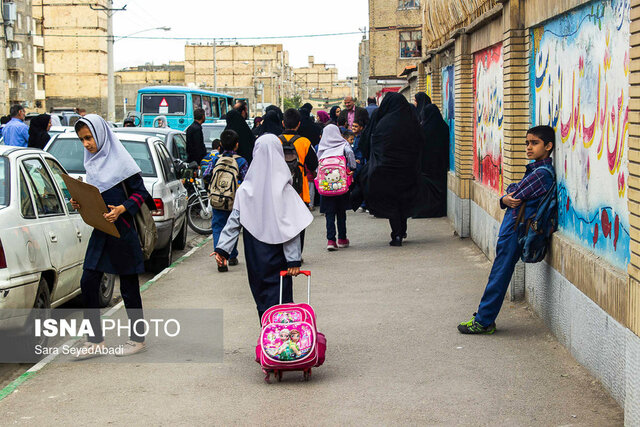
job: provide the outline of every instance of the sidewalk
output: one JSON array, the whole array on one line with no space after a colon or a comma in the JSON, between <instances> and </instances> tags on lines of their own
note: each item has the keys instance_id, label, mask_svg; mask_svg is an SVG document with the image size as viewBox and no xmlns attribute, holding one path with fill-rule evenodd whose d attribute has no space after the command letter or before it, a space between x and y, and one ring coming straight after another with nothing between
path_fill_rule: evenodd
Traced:
<instances>
[{"instance_id":1,"label":"sidewalk","mask_svg":"<svg viewBox=\"0 0 640 427\"><path fill-rule=\"evenodd\" d=\"M310 383L301 382L302 373L285 373L283 383L265 384L259 365L254 362L254 349L259 330L256 311L248 286L243 258L229 273L217 274L208 243L143 293L145 308L224 308L225 363L195 364L130 364L91 363L49 364L0 402L3 424L90 424L175 425L231 423L269 425L347 424L354 425L426 424L509 425L622 425L623 410L554 338L525 305L506 303L497 321L498 330L494 336L463 336L456 331L457 322L468 319L478 304L491 265L471 241L455 237L446 219L410 220L407 243L401 248L388 247L389 223L365 214L350 214L347 223L352 247L332 254L325 251L324 217L318 216L307 231L304 268L313 271L311 301L317 313L319 329L327 335L328 345L326 365L314 370ZM299 278L296 299L305 298L305 279ZM163 351L150 342L148 352Z\"/></svg>"}]
</instances>

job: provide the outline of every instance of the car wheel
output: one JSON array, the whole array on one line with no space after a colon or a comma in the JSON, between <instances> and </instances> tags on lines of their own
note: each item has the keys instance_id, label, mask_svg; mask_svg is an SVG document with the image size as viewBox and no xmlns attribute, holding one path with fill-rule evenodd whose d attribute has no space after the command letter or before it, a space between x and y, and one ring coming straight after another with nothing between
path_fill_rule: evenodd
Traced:
<instances>
[{"instance_id":1,"label":"car wheel","mask_svg":"<svg viewBox=\"0 0 640 427\"><path fill-rule=\"evenodd\" d=\"M184 250L186 246L187 240L188 224L185 216L184 221L181 230L174 240L173 244L175 249L178 250Z\"/></svg>"},{"instance_id":2,"label":"car wheel","mask_svg":"<svg viewBox=\"0 0 640 427\"><path fill-rule=\"evenodd\" d=\"M35 300L33 305L33 309L29 314L25 330L23 335L18 336L15 348L19 351L18 356L20 362L36 362L44 356L35 354L35 346L47 347L48 339L44 334L38 338L35 333L35 324L37 319L44 320L50 317L51 304L49 287L45 278L41 277L39 282Z\"/></svg>"},{"instance_id":3,"label":"car wheel","mask_svg":"<svg viewBox=\"0 0 640 427\"><path fill-rule=\"evenodd\" d=\"M36 294L36 298L34 304L34 309L51 309L50 293L48 285L46 279L43 277L41 277L39 283L38 289Z\"/></svg>"},{"instance_id":4,"label":"car wheel","mask_svg":"<svg viewBox=\"0 0 640 427\"><path fill-rule=\"evenodd\" d=\"M154 273L158 273L172 264L172 245L173 241L171 238L166 248L160 250L153 253L151 258L148 263L149 270Z\"/></svg>"},{"instance_id":5,"label":"car wheel","mask_svg":"<svg viewBox=\"0 0 640 427\"><path fill-rule=\"evenodd\" d=\"M107 307L110 303L112 298L115 284L115 275L104 273L100 283L99 303L99 307L103 308Z\"/></svg>"}]
</instances>

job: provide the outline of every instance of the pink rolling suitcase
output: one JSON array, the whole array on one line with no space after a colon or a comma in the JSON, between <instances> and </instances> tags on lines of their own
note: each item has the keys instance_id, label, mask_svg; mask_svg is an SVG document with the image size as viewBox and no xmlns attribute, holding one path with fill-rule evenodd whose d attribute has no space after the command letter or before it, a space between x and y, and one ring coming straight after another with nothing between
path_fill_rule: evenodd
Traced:
<instances>
[{"instance_id":1,"label":"pink rolling suitcase","mask_svg":"<svg viewBox=\"0 0 640 427\"><path fill-rule=\"evenodd\" d=\"M304 380L309 381L311 374L311 368L320 366L324 363L326 347L326 337L316 329L316 314L309 304L310 288L310 271L300 271L308 278L308 296L307 303L292 303L282 304L283 278L288 273L284 270L280 275L280 295L279 304L268 309L263 315L261 320L262 328L256 349L256 362L260 363L265 376L265 381L269 384L272 373L279 383L282 378L283 371L302 371Z\"/></svg>"}]
</instances>

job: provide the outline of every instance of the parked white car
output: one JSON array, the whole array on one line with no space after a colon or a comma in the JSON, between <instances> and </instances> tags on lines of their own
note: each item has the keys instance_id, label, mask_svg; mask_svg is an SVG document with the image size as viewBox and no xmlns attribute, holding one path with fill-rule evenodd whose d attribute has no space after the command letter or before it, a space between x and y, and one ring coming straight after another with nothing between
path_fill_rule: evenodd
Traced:
<instances>
[{"instance_id":1,"label":"parked white car","mask_svg":"<svg viewBox=\"0 0 640 427\"><path fill-rule=\"evenodd\" d=\"M0 145L0 245L0 309L46 308L58 306L80 294L80 282L84 257L92 228L84 223L80 216L69 204L70 195L61 177L66 171L53 156L41 150ZM112 297L115 275L104 275L101 287L101 307L107 306Z\"/></svg>"},{"instance_id":2,"label":"parked white car","mask_svg":"<svg viewBox=\"0 0 640 427\"><path fill-rule=\"evenodd\" d=\"M131 133L118 132L118 137L122 143L141 169L144 183L147 190L153 198L156 205L156 210L152 212L158 232L158 239L155 250L147 264L148 269L155 272L159 271L172 264L172 249L183 250L186 246L188 225L186 220L187 200L187 192L177 174L173 160L162 140L157 137ZM84 148L75 133L61 133L51 139L44 150L59 160L72 177L85 179L86 172L84 168Z\"/></svg>"}]
</instances>

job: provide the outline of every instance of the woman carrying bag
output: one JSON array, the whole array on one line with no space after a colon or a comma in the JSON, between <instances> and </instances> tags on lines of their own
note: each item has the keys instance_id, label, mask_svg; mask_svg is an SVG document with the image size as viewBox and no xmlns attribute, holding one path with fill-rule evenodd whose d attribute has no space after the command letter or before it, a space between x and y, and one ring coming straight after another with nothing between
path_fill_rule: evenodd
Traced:
<instances>
[{"instance_id":1,"label":"woman carrying bag","mask_svg":"<svg viewBox=\"0 0 640 427\"><path fill-rule=\"evenodd\" d=\"M144 259L139 238L134 225L134 217L144 203L153 211L156 205L144 186L141 170L111 129L105 120L94 114L88 114L76 123L75 130L85 149L84 164L86 171L86 182L98 188L109 210L104 216L106 220L115 224L121 238L114 237L94 228L88 244L81 281L81 287L85 308L85 316L91 323L94 335L89 337L76 358L84 359L101 355L100 350L104 349L104 339L100 323L99 298L101 280L104 273L117 274L120 278L120 290L131 325L130 339L119 356L126 356L146 350L142 334L143 324L139 321L138 328L133 327L136 320L143 319L142 305L138 275L144 272ZM76 209L82 209L76 201L71 200L72 206Z\"/></svg>"}]
</instances>

